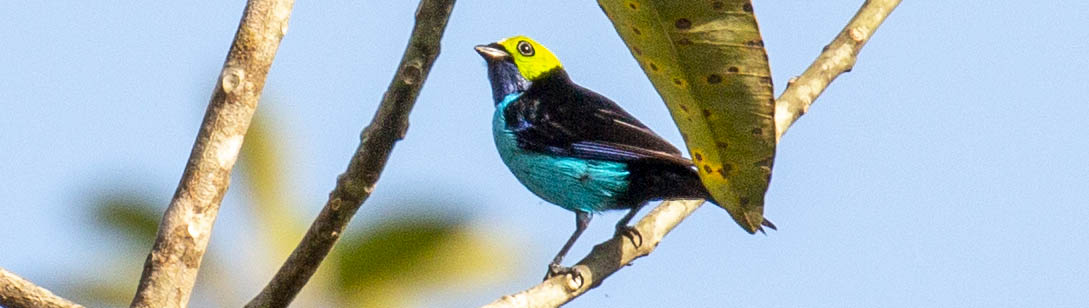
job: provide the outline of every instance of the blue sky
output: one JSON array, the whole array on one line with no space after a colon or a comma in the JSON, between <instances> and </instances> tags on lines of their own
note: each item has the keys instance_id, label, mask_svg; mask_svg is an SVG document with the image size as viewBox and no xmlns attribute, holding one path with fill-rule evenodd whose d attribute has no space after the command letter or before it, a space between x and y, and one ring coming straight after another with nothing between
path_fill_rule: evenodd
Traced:
<instances>
[{"instance_id":1,"label":"blue sky","mask_svg":"<svg viewBox=\"0 0 1089 308\"><path fill-rule=\"evenodd\" d=\"M863 51L853 71L840 77L781 141L765 211L781 228L765 237L744 234L722 210L705 206L668 236L651 256L639 260L569 307L659 307L667 305L703 307L915 307L1073 307L1089 305L1089 187L1087 103L1089 63L1089 3L1081 1L1034 3L979 1L906 1L889 18ZM57 289L68 284L60 274L110 260L95 250L113 246L88 232L88 196L110 187L138 187L164 205L174 190L239 18L243 1L171 2L0 1L0 228L0 266ZM506 282L456 296L439 292L420 301L422 306L473 306L536 283L547 262L573 228L570 213L545 203L521 187L500 162L490 135L492 104L483 63L472 46L526 33L556 52L575 81L610 97L675 144L682 142L663 104L593 0L559 4L541 1L461 1L454 9L439 58L413 112L407 138L398 144L375 194L357 217L355 226L407 211L385 206L408 196L456 196L472 207L426 209L472 214L475 223L501 237L525 243L516 275ZM261 106L283 131L295 192L307 207L298 211L315 216L358 142L358 133L371 117L401 55L411 26L415 1L299 2L270 74ZM861 1L758 1L755 5L779 93L789 78L801 72L854 13ZM228 192L211 248L228 249L239 232L241 196ZM622 213L599 215L570 255L575 260L612 233L612 224ZM263 282L237 290L243 298L254 294Z\"/></svg>"}]
</instances>

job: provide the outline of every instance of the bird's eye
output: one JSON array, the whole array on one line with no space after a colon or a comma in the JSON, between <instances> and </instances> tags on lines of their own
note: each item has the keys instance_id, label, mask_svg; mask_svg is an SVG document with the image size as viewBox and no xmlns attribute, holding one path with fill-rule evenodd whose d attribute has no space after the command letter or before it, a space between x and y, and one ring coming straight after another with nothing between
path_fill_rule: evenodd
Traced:
<instances>
[{"instance_id":1,"label":"bird's eye","mask_svg":"<svg viewBox=\"0 0 1089 308\"><path fill-rule=\"evenodd\" d=\"M519 41L517 45L517 48L520 54L524 56L533 56L535 52L532 45L526 41Z\"/></svg>"}]
</instances>

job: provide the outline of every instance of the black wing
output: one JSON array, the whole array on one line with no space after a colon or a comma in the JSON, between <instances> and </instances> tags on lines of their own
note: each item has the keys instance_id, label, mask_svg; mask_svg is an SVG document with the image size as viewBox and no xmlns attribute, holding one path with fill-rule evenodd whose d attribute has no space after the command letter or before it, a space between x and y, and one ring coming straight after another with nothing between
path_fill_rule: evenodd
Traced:
<instances>
[{"instance_id":1,"label":"black wing","mask_svg":"<svg viewBox=\"0 0 1089 308\"><path fill-rule=\"evenodd\" d=\"M649 159L663 160L690 167L691 161L681 156L681 152L648 128L608 98L565 80L553 81L535 81L528 91L504 110L506 122L517 138L519 146L525 149L572 157L618 161Z\"/></svg>"}]
</instances>

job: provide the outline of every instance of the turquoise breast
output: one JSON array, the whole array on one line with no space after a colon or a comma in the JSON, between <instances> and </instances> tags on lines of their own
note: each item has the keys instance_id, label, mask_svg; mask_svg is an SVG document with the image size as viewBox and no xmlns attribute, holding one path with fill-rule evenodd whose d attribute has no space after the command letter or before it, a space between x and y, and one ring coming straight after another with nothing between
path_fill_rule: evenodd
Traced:
<instances>
[{"instance_id":1,"label":"turquoise breast","mask_svg":"<svg viewBox=\"0 0 1089 308\"><path fill-rule=\"evenodd\" d=\"M617 199L627 190L629 172L625 163L620 162L563 157L527 151L518 147L516 137L512 131L508 129L503 110L522 94L517 93L508 95L497 106L493 119L493 133L496 145L502 159L518 180L534 194L551 203L572 211L597 212L617 207Z\"/></svg>"}]
</instances>

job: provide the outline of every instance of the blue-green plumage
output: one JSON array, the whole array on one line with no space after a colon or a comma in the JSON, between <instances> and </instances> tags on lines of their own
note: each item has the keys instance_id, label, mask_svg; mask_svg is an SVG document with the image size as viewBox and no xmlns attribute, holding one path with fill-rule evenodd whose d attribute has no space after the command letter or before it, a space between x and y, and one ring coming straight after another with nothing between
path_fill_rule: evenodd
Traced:
<instances>
[{"instance_id":1,"label":"blue-green plumage","mask_svg":"<svg viewBox=\"0 0 1089 308\"><path fill-rule=\"evenodd\" d=\"M497 98L493 122L495 142L504 162L523 185L543 199L568 210L589 214L611 209L636 209L649 201L674 198L709 198L689 160L682 157L679 151L607 98L571 83L564 71L556 70L533 82L524 81L510 62L489 62L489 76L493 84L493 96Z\"/></svg>"},{"instance_id":2,"label":"blue-green plumage","mask_svg":"<svg viewBox=\"0 0 1089 308\"><path fill-rule=\"evenodd\" d=\"M496 145L502 159L518 180L532 192L547 201L571 211L594 212L616 208L619 196L627 192L630 172L626 163L621 162L560 156L523 149L518 146L516 134L509 126L504 115L505 108L520 97L522 93L509 94L500 101L493 116L493 133Z\"/></svg>"},{"instance_id":3,"label":"blue-green plumage","mask_svg":"<svg viewBox=\"0 0 1089 308\"><path fill-rule=\"evenodd\" d=\"M550 275L570 270L558 266L563 257L588 224L592 213L614 209L630 209L617 224L617 231L638 236L627 224L643 205L650 201L668 199L711 199L690 160L681 156L681 152L606 97L573 83L551 52L525 37L514 37L495 43L475 47L488 63L488 74L496 107L493 117L493 132L497 148L503 161L519 181L532 192L543 199L576 214L576 229L550 265Z\"/></svg>"}]
</instances>

